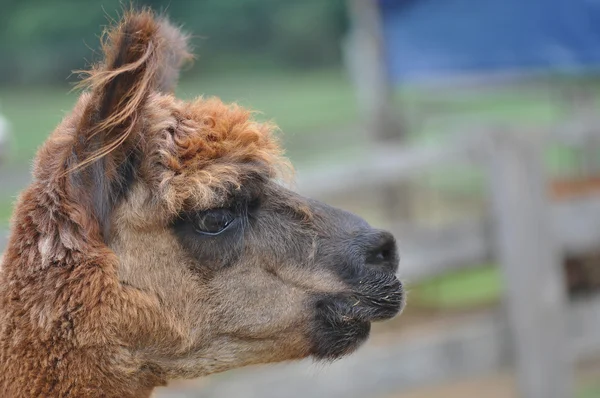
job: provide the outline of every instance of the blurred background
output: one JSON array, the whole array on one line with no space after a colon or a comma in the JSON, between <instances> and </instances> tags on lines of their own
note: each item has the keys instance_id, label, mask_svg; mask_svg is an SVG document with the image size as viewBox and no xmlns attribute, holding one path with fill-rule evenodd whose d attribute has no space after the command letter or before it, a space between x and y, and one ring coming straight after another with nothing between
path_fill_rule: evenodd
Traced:
<instances>
[{"instance_id":1,"label":"blurred background","mask_svg":"<svg viewBox=\"0 0 600 398\"><path fill-rule=\"evenodd\" d=\"M409 285L408 308L400 318L375 326L371 341L356 354L333 364L293 363L242 369L159 389L156 397L375 397L390 398L465 397L584 398L600 397L600 205L600 2L596 0L294 0L221 0L179 1L148 0L136 2L164 12L192 34L197 60L183 75L177 94L183 98L215 95L262 112L257 117L276 121L296 170L299 191L362 215L374 225L392 229L398 237L402 256L400 275ZM31 162L38 146L71 108L78 93L70 91L78 77L70 72L96 61L101 27L119 15L120 1L34 0L0 0L0 253L5 243L12 205L19 191L29 182Z\"/></svg>"}]
</instances>

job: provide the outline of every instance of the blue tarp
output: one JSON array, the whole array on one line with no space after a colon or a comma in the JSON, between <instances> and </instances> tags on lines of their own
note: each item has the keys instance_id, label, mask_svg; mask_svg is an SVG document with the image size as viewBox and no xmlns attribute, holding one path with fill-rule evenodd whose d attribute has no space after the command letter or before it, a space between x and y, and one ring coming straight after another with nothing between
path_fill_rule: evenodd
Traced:
<instances>
[{"instance_id":1,"label":"blue tarp","mask_svg":"<svg viewBox=\"0 0 600 398\"><path fill-rule=\"evenodd\" d=\"M547 71L575 72L592 69L600 70L600 0L379 0L381 5L389 69L393 79L398 81L432 77L505 72L520 73Z\"/></svg>"}]
</instances>

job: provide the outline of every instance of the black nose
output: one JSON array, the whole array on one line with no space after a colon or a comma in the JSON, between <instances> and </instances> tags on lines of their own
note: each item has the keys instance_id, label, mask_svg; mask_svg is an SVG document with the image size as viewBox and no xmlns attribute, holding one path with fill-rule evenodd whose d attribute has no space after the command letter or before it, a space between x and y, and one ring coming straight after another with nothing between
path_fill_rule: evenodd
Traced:
<instances>
[{"instance_id":1,"label":"black nose","mask_svg":"<svg viewBox=\"0 0 600 398\"><path fill-rule=\"evenodd\" d=\"M369 265L381 266L392 272L397 272L399 261L398 251L395 239L393 235L386 231L378 231L374 236L367 249L366 264Z\"/></svg>"}]
</instances>

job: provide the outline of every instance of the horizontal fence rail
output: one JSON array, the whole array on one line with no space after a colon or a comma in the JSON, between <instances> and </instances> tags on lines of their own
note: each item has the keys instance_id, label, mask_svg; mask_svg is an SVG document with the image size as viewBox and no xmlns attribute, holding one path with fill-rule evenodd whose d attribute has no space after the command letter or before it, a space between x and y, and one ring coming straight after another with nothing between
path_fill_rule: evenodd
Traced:
<instances>
[{"instance_id":1,"label":"horizontal fence rail","mask_svg":"<svg viewBox=\"0 0 600 398\"><path fill-rule=\"evenodd\" d=\"M491 227L493 221L490 217L458 222L442 227L407 230L403 225L390 228L398 238L401 256L401 265L400 276L414 282L451 270L471 267L493 259L497 250L494 240L494 233ZM552 223L559 248L565 252L578 253L600 247L600 197L589 197L551 205Z\"/></svg>"}]
</instances>

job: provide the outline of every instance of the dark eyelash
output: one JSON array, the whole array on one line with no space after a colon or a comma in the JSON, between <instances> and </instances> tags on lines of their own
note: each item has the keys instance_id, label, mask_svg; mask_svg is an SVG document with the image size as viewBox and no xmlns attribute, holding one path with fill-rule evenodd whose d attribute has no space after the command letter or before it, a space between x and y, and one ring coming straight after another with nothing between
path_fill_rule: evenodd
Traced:
<instances>
[{"instance_id":1,"label":"dark eyelash","mask_svg":"<svg viewBox=\"0 0 600 398\"><path fill-rule=\"evenodd\" d=\"M210 236L218 235L230 228L240 215L228 208L220 208L218 209L212 209L195 214L193 218L193 223L194 229L197 233Z\"/></svg>"}]
</instances>

